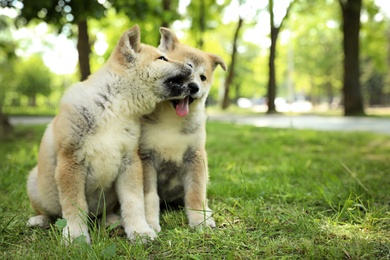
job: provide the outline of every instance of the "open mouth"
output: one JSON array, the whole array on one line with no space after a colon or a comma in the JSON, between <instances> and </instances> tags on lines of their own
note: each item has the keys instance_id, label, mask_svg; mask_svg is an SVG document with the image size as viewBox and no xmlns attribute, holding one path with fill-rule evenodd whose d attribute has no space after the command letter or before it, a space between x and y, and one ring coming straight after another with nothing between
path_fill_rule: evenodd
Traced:
<instances>
[{"instance_id":1,"label":"open mouth","mask_svg":"<svg viewBox=\"0 0 390 260\"><path fill-rule=\"evenodd\" d=\"M195 99L190 96L187 96L183 99L179 99L181 100L176 99L174 100L170 100L171 105L172 105L175 110L177 115L181 117L185 117L189 112L189 106L194 100Z\"/></svg>"}]
</instances>

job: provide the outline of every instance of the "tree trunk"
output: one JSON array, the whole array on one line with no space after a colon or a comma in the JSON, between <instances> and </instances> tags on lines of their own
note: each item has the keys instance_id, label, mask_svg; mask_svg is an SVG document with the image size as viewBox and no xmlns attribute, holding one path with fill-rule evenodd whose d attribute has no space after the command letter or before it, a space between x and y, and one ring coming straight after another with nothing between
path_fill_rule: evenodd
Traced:
<instances>
[{"instance_id":1,"label":"tree trunk","mask_svg":"<svg viewBox=\"0 0 390 260\"><path fill-rule=\"evenodd\" d=\"M0 107L0 140L4 140L5 139L13 133L13 127L10 123L8 117L4 114L3 114L1 106Z\"/></svg>"},{"instance_id":2,"label":"tree trunk","mask_svg":"<svg viewBox=\"0 0 390 260\"><path fill-rule=\"evenodd\" d=\"M274 20L273 4L273 0L269 0L269 4L270 22L270 34L271 42L269 60L269 73L267 91L267 102L268 108L267 113L275 113L276 111L275 101L276 95L276 76L275 69L276 47L276 43L280 28L280 25L279 27L275 27Z\"/></svg>"},{"instance_id":3,"label":"tree trunk","mask_svg":"<svg viewBox=\"0 0 390 260\"><path fill-rule=\"evenodd\" d=\"M243 19L240 17L237 25L236 30L234 35L232 52L231 57L231 62L229 66L228 67L228 74L225 80L224 85L224 93L221 106L223 110L224 109L225 109L230 105L229 94L230 87L233 81L234 77L236 61L237 51L237 43L239 35L239 33L243 23Z\"/></svg>"},{"instance_id":4,"label":"tree trunk","mask_svg":"<svg viewBox=\"0 0 390 260\"><path fill-rule=\"evenodd\" d=\"M36 107L36 94L31 94L28 98L28 105L32 107Z\"/></svg>"},{"instance_id":5,"label":"tree trunk","mask_svg":"<svg viewBox=\"0 0 390 260\"><path fill-rule=\"evenodd\" d=\"M269 79L267 89L267 98L268 108L267 113L275 113L276 111L275 103L276 93L277 86L276 85L275 61L276 55L276 46L278 35L283 24L287 18L292 7L296 0L292 0L287 8L285 16L282 19L279 26L275 26L273 7L274 5L274 0L269 0L269 5L268 5L270 17L270 26L271 30L270 34L271 40L270 52L269 61Z\"/></svg>"},{"instance_id":6,"label":"tree trunk","mask_svg":"<svg viewBox=\"0 0 390 260\"><path fill-rule=\"evenodd\" d=\"M197 46L199 49L203 49L204 42L203 39L203 35L206 29L205 18L205 11L206 13L205 6L205 0L200 0L199 20L199 32L197 42Z\"/></svg>"},{"instance_id":7,"label":"tree trunk","mask_svg":"<svg viewBox=\"0 0 390 260\"><path fill-rule=\"evenodd\" d=\"M275 113L276 111L275 101L276 95L276 76L275 69L276 47L276 42L279 31L279 28L274 27L272 21L271 34L271 44L270 48L269 65L269 77L267 93L268 107L267 113Z\"/></svg>"},{"instance_id":8,"label":"tree trunk","mask_svg":"<svg viewBox=\"0 0 390 260\"><path fill-rule=\"evenodd\" d=\"M348 116L355 115L360 115L364 114L363 102L360 83L359 48L360 15L362 0L339 0L342 12L342 18L343 22L342 26L344 39L343 40L344 62L343 90L344 115Z\"/></svg>"},{"instance_id":9,"label":"tree trunk","mask_svg":"<svg viewBox=\"0 0 390 260\"><path fill-rule=\"evenodd\" d=\"M333 101L334 96L333 91L333 87L331 82L327 81L325 84L326 95L327 97L328 103L330 106Z\"/></svg>"},{"instance_id":10,"label":"tree trunk","mask_svg":"<svg viewBox=\"0 0 390 260\"><path fill-rule=\"evenodd\" d=\"M78 22L77 27L78 25L78 40L77 45L78 55L80 74L80 80L82 81L86 80L91 73L90 70L90 66L89 59L91 51L91 48L89 40L88 29L87 21L85 20L81 20L83 21Z\"/></svg>"},{"instance_id":11,"label":"tree trunk","mask_svg":"<svg viewBox=\"0 0 390 260\"><path fill-rule=\"evenodd\" d=\"M240 94L241 87L241 83L236 83L235 86L235 92L234 101L237 102L241 95Z\"/></svg>"},{"instance_id":12,"label":"tree trunk","mask_svg":"<svg viewBox=\"0 0 390 260\"><path fill-rule=\"evenodd\" d=\"M170 12L171 10L170 6L171 2L171 0L163 0L162 2L163 12L166 13ZM163 20L161 26L164 27L169 28L169 22L164 19Z\"/></svg>"}]
</instances>

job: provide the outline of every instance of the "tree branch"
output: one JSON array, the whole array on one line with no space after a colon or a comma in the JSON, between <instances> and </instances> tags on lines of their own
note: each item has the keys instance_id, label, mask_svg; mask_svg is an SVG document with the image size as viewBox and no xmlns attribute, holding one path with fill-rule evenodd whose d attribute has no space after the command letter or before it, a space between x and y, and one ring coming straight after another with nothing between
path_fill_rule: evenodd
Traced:
<instances>
[{"instance_id":1,"label":"tree branch","mask_svg":"<svg viewBox=\"0 0 390 260\"><path fill-rule=\"evenodd\" d=\"M291 9L294 4L295 3L299 1L297 0L293 0L293 2L292 0L287 8L286 13L281 22L279 26L279 29L283 27L282 26L285 20L287 20L289 14Z\"/></svg>"}]
</instances>

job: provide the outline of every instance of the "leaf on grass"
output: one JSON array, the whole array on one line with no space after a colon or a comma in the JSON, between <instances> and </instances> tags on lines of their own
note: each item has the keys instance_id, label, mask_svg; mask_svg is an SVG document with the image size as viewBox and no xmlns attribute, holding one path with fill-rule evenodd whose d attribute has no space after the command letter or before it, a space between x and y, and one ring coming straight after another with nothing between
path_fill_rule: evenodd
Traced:
<instances>
[{"instance_id":1,"label":"leaf on grass","mask_svg":"<svg viewBox=\"0 0 390 260\"><path fill-rule=\"evenodd\" d=\"M104 249L101 254L102 254L103 259L104 258L111 258L115 256L116 252L116 244L114 243Z\"/></svg>"},{"instance_id":2,"label":"leaf on grass","mask_svg":"<svg viewBox=\"0 0 390 260\"><path fill-rule=\"evenodd\" d=\"M112 223L108 228L109 232L110 231L118 227L120 227L121 224L120 221L119 221Z\"/></svg>"},{"instance_id":3,"label":"leaf on grass","mask_svg":"<svg viewBox=\"0 0 390 260\"><path fill-rule=\"evenodd\" d=\"M55 223L55 227L56 225L57 229L61 231L67 224L67 223L66 219L58 219Z\"/></svg>"},{"instance_id":4,"label":"leaf on grass","mask_svg":"<svg viewBox=\"0 0 390 260\"><path fill-rule=\"evenodd\" d=\"M77 237L73 240L72 244L76 245L85 246L89 246L89 245L86 240L86 236L85 235L81 235Z\"/></svg>"}]
</instances>

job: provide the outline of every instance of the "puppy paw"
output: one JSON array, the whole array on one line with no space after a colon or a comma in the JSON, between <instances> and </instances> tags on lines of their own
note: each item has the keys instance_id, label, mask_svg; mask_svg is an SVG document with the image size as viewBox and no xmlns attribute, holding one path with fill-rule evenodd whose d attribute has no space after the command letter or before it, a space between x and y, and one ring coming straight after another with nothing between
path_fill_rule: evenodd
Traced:
<instances>
[{"instance_id":1,"label":"puppy paw","mask_svg":"<svg viewBox=\"0 0 390 260\"><path fill-rule=\"evenodd\" d=\"M84 241L88 244L91 244L91 239L88 233L87 227L86 229L78 228L72 228L72 227L68 225L64 227L62 235L62 242L67 246L71 244L75 241Z\"/></svg>"},{"instance_id":2,"label":"puppy paw","mask_svg":"<svg viewBox=\"0 0 390 260\"><path fill-rule=\"evenodd\" d=\"M144 244L154 240L157 236L156 232L148 225L142 225L144 226L140 226L133 228L125 228L126 233L129 240L133 242L137 242L139 241Z\"/></svg>"},{"instance_id":3,"label":"puppy paw","mask_svg":"<svg viewBox=\"0 0 390 260\"><path fill-rule=\"evenodd\" d=\"M156 219L147 219L147 222L153 230L157 233L159 233L161 231L161 227L159 223L159 219L158 218Z\"/></svg>"},{"instance_id":4,"label":"puppy paw","mask_svg":"<svg viewBox=\"0 0 390 260\"><path fill-rule=\"evenodd\" d=\"M113 213L112 213L108 215L107 216L104 223L101 223L106 227L111 227L111 226L115 227L121 224L121 217Z\"/></svg>"},{"instance_id":5,"label":"puppy paw","mask_svg":"<svg viewBox=\"0 0 390 260\"><path fill-rule=\"evenodd\" d=\"M187 212L188 216L189 222L190 227L196 229L202 229L206 227L211 228L215 228L216 226L215 222L211 215L212 215L212 211L209 209L205 210L200 210L196 211L194 210L190 210Z\"/></svg>"},{"instance_id":6,"label":"puppy paw","mask_svg":"<svg viewBox=\"0 0 390 260\"><path fill-rule=\"evenodd\" d=\"M158 224L154 224L150 225L153 230L157 233L159 233L161 230L161 226L157 223Z\"/></svg>"},{"instance_id":7,"label":"puppy paw","mask_svg":"<svg viewBox=\"0 0 390 260\"><path fill-rule=\"evenodd\" d=\"M190 221L189 224L191 228L196 229L202 229L206 227L211 228L215 228L216 226L214 219L212 217L208 217L205 222L204 219L200 220L199 219L195 221Z\"/></svg>"},{"instance_id":8,"label":"puppy paw","mask_svg":"<svg viewBox=\"0 0 390 260\"><path fill-rule=\"evenodd\" d=\"M35 226L42 228L48 228L50 225L50 218L48 216L44 215L37 215L32 217L28 220L27 225L29 227L37 227Z\"/></svg>"}]
</instances>

